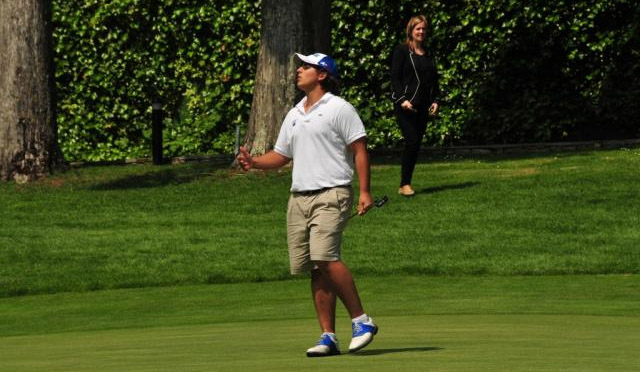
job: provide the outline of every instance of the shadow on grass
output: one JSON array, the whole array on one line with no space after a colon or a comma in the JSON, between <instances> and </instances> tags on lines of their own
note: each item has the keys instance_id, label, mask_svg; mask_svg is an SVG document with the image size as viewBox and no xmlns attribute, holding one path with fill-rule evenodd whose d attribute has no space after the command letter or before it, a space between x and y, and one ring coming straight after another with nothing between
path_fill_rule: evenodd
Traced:
<instances>
[{"instance_id":1,"label":"shadow on grass","mask_svg":"<svg viewBox=\"0 0 640 372\"><path fill-rule=\"evenodd\" d=\"M562 158L580 156L591 156L593 152L602 151L600 150L587 149L577 150L566 150L558 149L546 151L540 150L525 151L520 153L501 153L479 154L437 154L425 152L421 152L418 157L417 164L434 163L453 163L462 161L475 160L481 160L487 163L493 163L508 160L516 160L546 158L553 157ZM372 165L401 165L401 149L384 150L370 150L370 160Z\"/></svg>"},{"instance_id":2,"label":"shadow on grass","mask_svg":"<svg viewBox=\"0 0 640 372\"><path fill-rule=\"evenodd\" d=\"M358 352L351 355L355 356L363 356L380 355L396 353L415 352L423 352L443 350L442 348L436 347L411 347L407 348L401 348L379 349L371 349L358 351Z\"/></svg>"},{"instance_id":3,"label":"shadow on grass","mask_svg":"<svg viewBox=\"0 0 640 372\"><path fill-rule=\"evenodd\" d=\"M92 186L90 189L100 191L151 188L160 187L170 185L177 185L190 183L199 179L210 177L215 174L221 169L228 169L228 167L215 165L204 165L198 164L193 166L176 168L177 167L167 166L162 169L154 170L141 174L133 174L110 180Z\"/></svg>"},{"instance_id":4,"label":"shadow on grass","mask_svg":"<svg viewBox=\"0 0 640 372\"><path fill-rule=\"evenodd\" d=\"M446 185L424 188L420 190L417 190L416 194L428 194L445 191L450 190L464 189L475 186L481 183L477 182L465 182L463 183Z\"/></svg>"}]
</instances>

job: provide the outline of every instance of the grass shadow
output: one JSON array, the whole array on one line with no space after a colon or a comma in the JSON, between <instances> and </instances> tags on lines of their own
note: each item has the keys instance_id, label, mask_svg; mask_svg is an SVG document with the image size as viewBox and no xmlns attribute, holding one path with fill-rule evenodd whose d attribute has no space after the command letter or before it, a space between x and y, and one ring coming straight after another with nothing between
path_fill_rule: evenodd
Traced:
<instances>
[{"instance_id":1,"label":"grass shadow","mask_svg":"<svg viewBox=\"0 0 640 372\"><path fill-rule=\"evenodd\" d=\"M416 191L416 194L428 194L445 191L450 190L454 190L463 189L475 186L481 184L478 182L463 182L465 183L451 184L425 188Z\"/></svg>"},{"instance_id":2,"label":"grass shadow","mask_svg":"<svg viewBox=\"0 0 640 372\"><path fill-rule=\"evenodd\" d=\"M556 157L560 158L578 156L589 156L594 152L602 150L587 148L576 149L556 148L527 148L526 144L522 144L523 149L518 152L496 152L484 154L472 153L432 153L425 151L421 152L418 157L417 164L434 163L442 163L440 162L452 163L471 160L480 160L484 162L491 163L509 160L536 159L541 158ZM370 160L372 165L384 165L401 166L401 151L370 150ZM602 148L606 150L611 148Z\"/></svg>"},{"instance_id":3,"label":"grass shadow","mask_svg":"<svg viewBox=\"0 0 640 372\"><path fill-rule=\"evenodd\" d=\"M193 182L199 179L210 177L223 169L228 169L229 166L208 164L195 164L187 167L163 166L157 170L155 169L145 173L131 174L123 176L94 185L90 187L91 190L100 191L115 190L138 189L161 187L169 185L179 185Z\"/></svg>"},{"instance_id":4,"label":"grass shadow","mask_svg":"<svg viewBox=\"0 0 640 372\"><path fill-rule=\"evenodd\" d=\"M417 352L423 352L443 350L443 348L437 347L410 347L406 348L400 348L378 349L371 349L358 351L358 352L351 355L355 356L363 356L380 355L396 353Z\"/></svg>"}]
</instances>

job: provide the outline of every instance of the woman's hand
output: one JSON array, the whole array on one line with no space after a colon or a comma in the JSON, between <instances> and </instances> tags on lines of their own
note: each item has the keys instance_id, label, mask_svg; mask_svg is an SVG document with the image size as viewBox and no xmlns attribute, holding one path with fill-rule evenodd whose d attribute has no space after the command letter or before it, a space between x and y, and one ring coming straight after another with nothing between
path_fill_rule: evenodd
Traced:
<instances>
[{"instance_id":1,"label":"woman's hand","mask_svg":"<svg viewBox=\"0 0 640 372\"><path fill-rule=\"evenodd\" d=\"M406 110L414 111L415 113L416 109L413 106L411 102L408 100L406 100L401 103L401 107Z\"/></svg>"},{"instance_id":2,"label":"woman's hand","mask_svg":"<svg viewBox=\"0 0 640 372\"><path fill-rule=\"evenodd\" d=\"M433 102L430 107L429 110L429 115L434 117L437 116L439 108L439 107L438 103L434 102Z\"/></svg>"}]
</instances>

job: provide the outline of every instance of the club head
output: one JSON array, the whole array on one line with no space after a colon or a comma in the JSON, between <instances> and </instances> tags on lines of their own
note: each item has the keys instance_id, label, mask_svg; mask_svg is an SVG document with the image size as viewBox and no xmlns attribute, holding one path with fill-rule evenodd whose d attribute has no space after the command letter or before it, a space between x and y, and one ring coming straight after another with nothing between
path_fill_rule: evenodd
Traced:
<instances>
[{"instance_id":1,"label":"club head","mask_svg":"<svg viewBox=\"0 0 640 372\"><path fill-rule=\"evenodd\" d=\"M375 201L374 203L377 208L381 207L388 202L388 197L386 195L381 198Z\"/></svg>"}]
</instances>

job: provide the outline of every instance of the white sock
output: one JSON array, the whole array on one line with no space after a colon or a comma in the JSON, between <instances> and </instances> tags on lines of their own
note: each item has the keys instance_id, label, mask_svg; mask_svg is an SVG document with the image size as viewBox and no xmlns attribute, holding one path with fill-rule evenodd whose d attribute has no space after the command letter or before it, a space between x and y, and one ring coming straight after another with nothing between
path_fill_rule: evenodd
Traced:
<instances>
[{"instance_id":1,"label":"white sock","mask_svg":"<svg viewBox=\"0 0 640 372\"><path fill-rule=\"evenodd\" d=\"M322 332L324 333L320 336L323 337L326 335L328 335L331 339L335 341L336 340L336 336L335 333L326 332Z\"/></svg>"},{"instance_id":2,"label":"white sock","mask_svg":"<svg viewBox=\"0 0 640 372\"><path fill-rule=\"evenodd\" d=\"M369 321L369 318L367 314L365 313L360 316L353 319L352 320L353 323L361 322L365 323Z\"/></svg>"}]
</instances>

